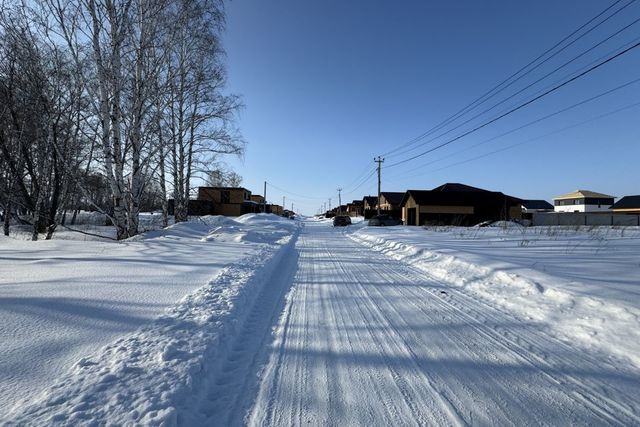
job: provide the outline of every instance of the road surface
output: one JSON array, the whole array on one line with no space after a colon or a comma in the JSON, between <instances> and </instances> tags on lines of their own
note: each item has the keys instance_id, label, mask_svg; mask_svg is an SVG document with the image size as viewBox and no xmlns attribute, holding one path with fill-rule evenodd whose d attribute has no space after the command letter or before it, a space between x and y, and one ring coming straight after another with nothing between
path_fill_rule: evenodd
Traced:
<instances>
[{"instance_id":1,"label":"road surface","mask_svg":"<svg viewBox=\"0 0 640 427\"><path fill-rule=\"evenodd\" d=\"M379 425L640 425L639 411L640 379L636 372L548 336L541 325L516 318L438 282L407 265L369 250L348 238L348 231L309 221L271 288L261 297L238 337L235 349L217 371L218 380L201 403L209 424L374 426Z\"/></svg>"}]
</instances>

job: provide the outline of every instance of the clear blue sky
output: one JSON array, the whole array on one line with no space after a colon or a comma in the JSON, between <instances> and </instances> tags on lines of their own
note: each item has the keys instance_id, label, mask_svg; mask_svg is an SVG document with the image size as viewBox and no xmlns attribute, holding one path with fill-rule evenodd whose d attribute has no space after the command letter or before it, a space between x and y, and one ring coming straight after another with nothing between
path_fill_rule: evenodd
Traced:
<instances>
[{"instance_id":1,"label":"clear blue sky","mask_svg":"<svg viewBox=\"0 0 640 427\"><path fill-rule=\"evenodd\" d=\"M268 200L279 204L286 195L287 204L306 214L314 214L330 196L334 207L338 201L337 187L343 187L343 203L378 191L375 174L362 181L375 166L373 159L424 133L496 85L614 2L596 1L418 1L334 0L312 1L288 0L237 0L227 3L227 29L225 35L229 91L240 94L245 105L237 124L248 143L245 159L227 161L244 178L243 185L258 195L263 193L263 181L269 181ZM563 108L640 77L640 47L529 106L485 128L422 157L395 167L391 164L424 151L459 134L631 41L640 41L639 22L586 55L497 108L438 139L427 143L408 153L387 155L382 172L383 191L404 191L408 189L430 189L446 182L459 182L528 199L546 199L581 188L616 195L640 194L640 106L636 106L596 120L592 119L640 101L640 82L554 117L476 147L480 143ZM640 17L640 2L636 2L463 119L482 112ZM512 145L503 152L486 154Z\"/></svg>"}]
</instances>

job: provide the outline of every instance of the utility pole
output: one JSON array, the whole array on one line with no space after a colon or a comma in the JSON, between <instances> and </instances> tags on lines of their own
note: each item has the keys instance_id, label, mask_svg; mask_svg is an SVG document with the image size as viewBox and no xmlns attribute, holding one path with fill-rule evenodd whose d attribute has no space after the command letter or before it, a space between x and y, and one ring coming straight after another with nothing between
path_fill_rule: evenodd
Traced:
<instances>
[{"instance_id":1,"label":"utility pole","mask_svg":"<svg viewBox=\"0 0 640 427\"><path fill-rule=\"evenodd\" d=\"M331 200L333 199L329 198L329 210L331 210Z\"/></svg>"},{"instance_id":2,"label":"utility pole","mask_svg":"<svg viewBox=\"0 0 640 427\"><path fill-rule=\"evenodd\" d=\"M294 208L294 203L292 203L291 206L291 211L295 213Z\"/></svg>"},{"instance_id":3,"label":"utility pole","mask_svg":"<svg viewBox=\"0 0 640 427\"><path fill-rule=\"evenodd\" d=\"M378 159L374 158L374 162L378 163L377 167L378 179L378 192L377 211L377 215L380 215L380 208L381 188L381 165L384 161L384 159L379 156L378 155Z\"/></svg>"},{"instance_id":4,"label":"utility pole","mask_svg":"<svg viewBox=\"0 0 640 427\"><path fill-rule=\"evenodd\" d=\"M283 196L282 209L284 214L284 211L286 207L285 202L285 196Z\"/></svg>"},{"instance_id":5,"label":"utility pole","mask_svg":"<svg viewBox=\"0 0 640 427\"><path fill-rule=\"evenodd\" d=\"M263 208L263 213L266 213L266 199L267 187L267 183L268 182L264 181L264 191Z\"/></svg>"},{"instance_id":6,"label":"utility pole","mask_svg":"<svg viewBox=\"0 0 640 427\"><path fill-rule=\"evenodd\" d=\"M343 213L341 211L342 204L341 206L341 194L342 188L338 188L337 190L339 195L339 199L338 214L339 214Z\"/></svg>"}]
</instances>

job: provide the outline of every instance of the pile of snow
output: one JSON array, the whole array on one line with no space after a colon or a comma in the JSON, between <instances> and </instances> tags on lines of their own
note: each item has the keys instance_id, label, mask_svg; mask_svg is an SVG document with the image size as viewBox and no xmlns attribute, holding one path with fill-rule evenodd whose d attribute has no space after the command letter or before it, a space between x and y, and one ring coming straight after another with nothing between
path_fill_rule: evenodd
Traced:
<instances>
[{"instance_id":1,"label":"pile of snow","mask_svg":"<svg viewBox=\"0 0 640 427\"><path fill-rule=\"evenodd\" d=\"M281 217L271 214L247 214L232 220L230 220L219 225L210 230L204 240L224 242L226 241L252 243L275 243L292 232L298 225L298 223L286 218Z\"/></svg>"},{"instance_id":2,"label":"pile of snow","mask_svg":"<svg viewBox=\"0 0 640 427\"><path fill-rule=\"evenodd\" d=\"M472 228L450 227L427 230L417 227L395 227L389 228L365 227L351 234L351 238L375 250L413 265L438 280L530 321L540 322L553 334L566 341L628 361L640 368L640 227L614 228L501 227Z\"/></svg>"},{"instance_id":3,"label":"pile of snow","mask_svg":"<svg viewBox=\"0 0 640 427\"><path fill-rule=\"evenodd\" d=\"M199 327L223 328L222 323L234 320L223 316L233 310L237 295L245 295L244 287L254 269L266 263L280 251L297 232L297 223L273 218L262 218L252 224L248 218L204 217L151 232L123 242L50 240L34 242L0 236L0 341L0 425L16 418L29 425L28 418L19 418L30 404L29 413L40 418L42 424L52 423L58 418L46 418L59 411L68 423L80 422L67 411L79 412L101 390L105 391L118 381L137 378L149 366L149 376L156 375L169 364L186 363L171 374L184 379L191 363L208 350L198 349L213 330L205 331ZM227 229L228 238L221 241L206 239L216 228L240 223L245 229L236 233L241 236L260 232L262 228L268 229L258 243L233 237L233 229ZM101 402L108 407L122 401L134 402L132 393L143 392L133 389L130 393L109 395L112 400ZM150 401L147 416L153 418L153 404L160 396L145 396ZM175 356L190 351L193 357ZM55 392L50 389L54 382L58 384Z\"/></svg>"}]
</instances>

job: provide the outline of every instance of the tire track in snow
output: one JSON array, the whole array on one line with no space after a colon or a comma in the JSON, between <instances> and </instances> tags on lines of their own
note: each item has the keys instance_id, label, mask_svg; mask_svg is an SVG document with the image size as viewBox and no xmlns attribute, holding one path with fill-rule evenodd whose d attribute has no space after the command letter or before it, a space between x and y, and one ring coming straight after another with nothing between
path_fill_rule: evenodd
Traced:
<instances>
[{"instance_id":1,"label":"tire track in snow","mask_svg":"<svg viewBox=\"0 0 640 427\"><path fill-rule=\"evenodd\" d=\"M499 326L535 341L539 326L515 322L512 317L493 313L486 323L474 319L474 311L486 317L486 309L472 301L463 301L468 313L444 300L439 294L440 285L421 272L354 243L342 233L319 225L309 225L298 242L299 266L276 337L270 360L262 375L259 393L248 421L251 425L361 425L374 424L415 425L499 424L503 425L556 424L624 424L629 414L613 414L607 403L592 406L575 394L576 389L557 379L557 372L534 357L527 350L509 342L493 328ZM603 397L591 386L582 391L594 401ZM583 377L598 368L586 360ZM544 348L552 358L557 349ZM582 364L581 354L572 354ZM586 378L594 384L599 380Z\"/></svg>"},{"instance_id":2,"label":"tire track in snow","mask_svg":"<svg viewBox=\"0 0 640 427\"><path fill-rule=\"evenodd\" d=\"M227 352L207 375L206 389L201 392L199 401L193 412L194 419L183 420L182 424L189 425L229 426L243 424L245 415L252 402L258 374L263 362L266 361L268 344L271 339L272 327L277 321L285 302L285 295L289 289L297 266L297 259L294 248L296 235L285 249L276 265L272 266L269 278L261 289L245 319L237 328L237 332Z\"/></svg>"},{"instance_id":3,"label":"tire track in snow","mask_svg":"<svg viewBox=\"0 0 640 427\"><path fill-rule=\"evenodd\" d=\"M505 318L514 323L525 323L510 314L481 300L473 298L460 289L446 286L448 294L447 298L438 298L439 289L444 286L426 271L401 262L408 274L416 277L427 276L429 279L424 289L436 298L441 303L459 313L460 319L474 326L478 333L493 341L495 345L517 355L532 368L538 369L552 381L567 389L570 394L584 405L589 407L609 423L625 425L640 425L640 416L637 411L637 399L633 398L640 393L640 377L635 373L606 364L615 372L612 376L629 377L615 382L591 379L587 376L579 379L570 373L562 371L575 369L576 358L588 366L596 368L602 365L603 361L597 359L588 353L582 352L562 341L547 335L541 328L528 330L526 334L516 334L501 326ZM556 349L553 353L549 353L548 348ZM413 297L422 297L414 293ZM497 326L488 327L492 324Z\"/></svg>"}]
</instances>

